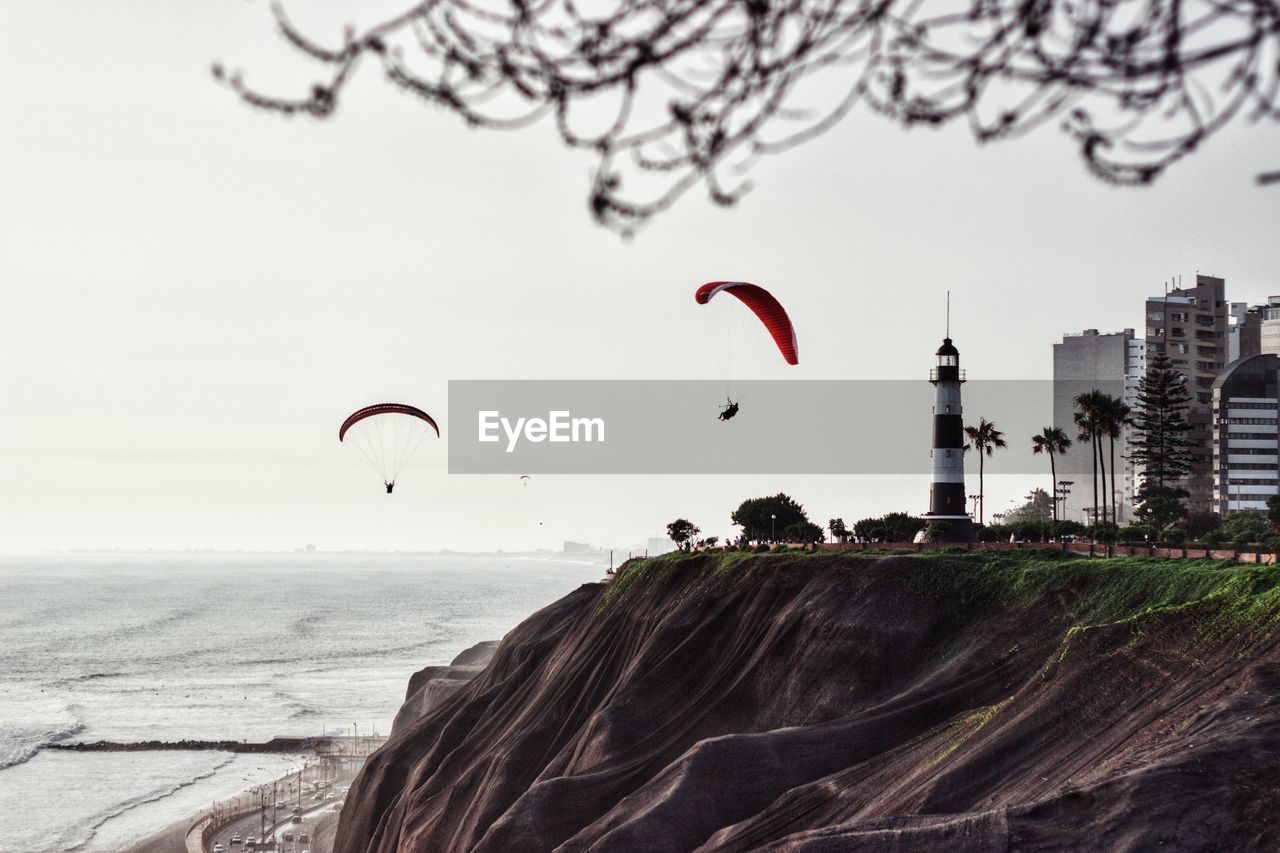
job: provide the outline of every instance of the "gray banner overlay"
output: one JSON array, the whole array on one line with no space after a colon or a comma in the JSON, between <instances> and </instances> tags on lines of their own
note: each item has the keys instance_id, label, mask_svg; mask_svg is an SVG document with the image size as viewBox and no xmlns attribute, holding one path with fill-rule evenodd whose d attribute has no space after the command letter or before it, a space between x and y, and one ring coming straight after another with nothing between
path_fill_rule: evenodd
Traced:
<instances>
[{"instance_id":1,"label":"gray banner overlay","mask_svg":"<svg viewBox=\"0 0 1280 853\"><path fill-rule=\"evenodd\" d=\"M450 474L929 474L934 388L924 380L827 380L738 382L732 387L742 408L732 421L716 419L726 398L726 384L712 380L450 380L446 439ZM1054 383L1048 380L988 380L967 382L963 388L964 423L970 425L985 417L1003 431L1008 446L985 460L988 474L1048 474L1048 459L1033 454L1031 437L1054 422ZM1085 467L1089 458L1088 446L1075 446L1059 464L1059 471ZM977 474L978 459L972 450L966 458L966 473ZM1102 387L1107 393L1118 394L1120 388ZM1066 429L1074 441L1075 428Z\"/></svg>"}]
</instances>

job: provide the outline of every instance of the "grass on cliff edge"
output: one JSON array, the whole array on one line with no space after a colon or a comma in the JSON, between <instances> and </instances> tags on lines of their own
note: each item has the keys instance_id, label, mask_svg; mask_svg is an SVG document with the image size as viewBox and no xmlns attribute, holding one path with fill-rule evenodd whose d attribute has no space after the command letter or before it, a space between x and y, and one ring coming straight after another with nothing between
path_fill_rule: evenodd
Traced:
<instances>
[{"instance_id":1,"label":"grass on cliff edge","mask_svg":"<svg viewBox=\"0 0 1280 853\"><path fill-rule=\"evenodd\" d=\"M980 610L990 607L1023 607L1058 593L1081 624L1094 625L1121 621L1172 608L1203 605L1201 629L1214 634L1251 623L1264 632L1280 626L1280 567L1203 559L1177 559L1137 556L1090 558L1049 550L1030 549L1017 551L971 551L947 550L890 556L908 585L919 594L948 598L964 608ZM866 553L796 552L728 552L696 554L677 552L658 557L632 560L622 566L602 597L601 608L623 605L648 586L682 572L697 573L682 597L791 570L860 571L886 558Z\"/></svg>"}]
</instances>

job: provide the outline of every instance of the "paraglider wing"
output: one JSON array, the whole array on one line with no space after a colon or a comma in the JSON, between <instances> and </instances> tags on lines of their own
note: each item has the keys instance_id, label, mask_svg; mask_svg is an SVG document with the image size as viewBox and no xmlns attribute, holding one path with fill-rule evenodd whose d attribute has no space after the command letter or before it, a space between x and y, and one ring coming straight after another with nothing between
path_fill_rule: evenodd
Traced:
<instances>
[{"instance_id":1,"label":"paraglider wing","mask_svg":"<svg viewBox=\"0 0 1280 853\"><path fill-rule=\"evenodd\" d=\"M398 474L432 433L438 438L441 434L438 425L428 413L416 407L401 403L380 403L359 409L346 418L339 429L339 441L356 448L380 475L388 494L392 493Z\"/></svg>"},{"instance_id":2,"label":"paraglider wing","mask_svg":"<svg viewBox=\"0 0 1280 853\"><path fill-rule=\"evenodd\" d=\"M775 297L762 287L747 282L717 281L704 284L696 290L695 299L699 304L706 305L715 295L725 292L733 295L749 308L762 322L773 339L784 359L790 365L798 365L798 343L793 326L785 310Z\"/></svg>"},{"instance_id":3,"label":"paraglider wing","mask_svg":"<svg viewBox=\"0 0 1280 853\"><path fill-rule=\"evenodd\" d=\"M418 408L406 404L392 403L382 403L365 407L351 414L342 424L339 431L339 441L343 441L348 430L357 423L372 416L382 414L403 414L423 420L433 428L438 438L440 434L439 427L430 415Z\"/></svg>"}]
</instances>

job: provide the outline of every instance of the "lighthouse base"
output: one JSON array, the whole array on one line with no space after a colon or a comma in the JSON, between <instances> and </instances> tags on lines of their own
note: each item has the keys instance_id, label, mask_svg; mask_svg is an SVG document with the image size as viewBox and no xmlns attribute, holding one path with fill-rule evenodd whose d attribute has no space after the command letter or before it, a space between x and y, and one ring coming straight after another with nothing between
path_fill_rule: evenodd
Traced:
<instances>
[{"instance_id":1,"label":"lighthouse base","mask_svg":"<svg viewBox=\"0 0 1280 853\"><path fill-rule=\"evenodd\" d=\"M922 533L921 542L931 544L965 544L977 541L977 529L971 518L967 515L959 516L946 516L926 514L923 518L928 525Z\"/></svg>"}]
</instances>

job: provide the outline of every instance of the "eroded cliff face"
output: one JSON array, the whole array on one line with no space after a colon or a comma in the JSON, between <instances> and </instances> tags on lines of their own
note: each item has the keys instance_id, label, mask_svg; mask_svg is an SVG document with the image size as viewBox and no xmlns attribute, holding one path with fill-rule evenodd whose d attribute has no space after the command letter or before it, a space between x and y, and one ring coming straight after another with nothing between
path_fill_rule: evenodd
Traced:
<instances>
[{"instance_id":1,"label":"eroded cliff face","mask_svg":"<svg viewBox=\"0 0 1280 853\"><path fill-rule=\"evenodd\" d=\"M1280 590L1275 569L1134 560L992 558L978 555L907 557L697 555L628 563L612 585L587 585L534 615L507 636L484 671L373 754L350 791L337 838L337 851L561 851L1087 849L1274 849L1280 846Z\"/></svg>"},{"instance_id":2,"label":"eroded cliff face","mask_svg":"<svg viewBox=\"0 0 1280 853\"><path fill-rule=\"evenodd\" d=\"M446 666L428 666L412 675L406 691L406 697L393 723L392 738L406 727L427 714L457 692L485 668L496 652L499 641L482 641L462 652Z\"/></svg>"}]
</instances>

